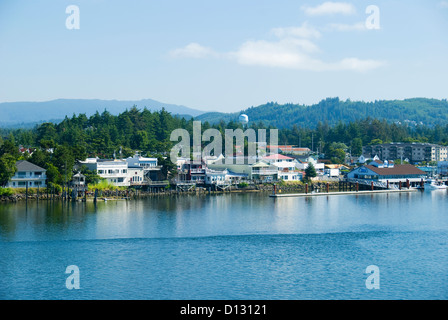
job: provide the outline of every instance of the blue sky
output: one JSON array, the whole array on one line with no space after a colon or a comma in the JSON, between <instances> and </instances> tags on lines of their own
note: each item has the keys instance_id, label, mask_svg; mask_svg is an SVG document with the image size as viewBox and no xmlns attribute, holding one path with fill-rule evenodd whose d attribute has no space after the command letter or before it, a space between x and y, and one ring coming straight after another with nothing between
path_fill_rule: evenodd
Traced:
<instances>
[{"instance_id":1,"label":"blue sky","mask_svg":"<svg viewBox=\"0 0 448 320\"><path fill-rule=\"evenodd\" d=\"M43 101L62 98L135 100L149 98L168 103L181 104L201 110L231 112L272 101L311 104L327 97L369 101L377 99L401 99L413 97L448 98L448 0L419 1L371 0L367 1L229 0L160 1L52 0L0 0L0 101ZM79 9L80 29L66 28L66 7L75 4ZM370 4L379 8L379 29L367 29L366 20L371 15L365 11Z\"/></svg>"}]
</instances>

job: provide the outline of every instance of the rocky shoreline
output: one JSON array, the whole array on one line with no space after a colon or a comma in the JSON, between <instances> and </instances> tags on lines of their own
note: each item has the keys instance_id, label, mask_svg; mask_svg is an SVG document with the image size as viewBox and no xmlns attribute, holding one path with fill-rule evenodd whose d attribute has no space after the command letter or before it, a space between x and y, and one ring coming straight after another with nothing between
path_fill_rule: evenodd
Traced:
<instances>
[{"instance_id":1,"label":"rocky shoreline","mask_svg":"<svg viewBox=\"0 0 448 320\"><path fill-rule=\"evenodd\" d=\"M135 199L147 197L172 196L183 195L201 195L214 194L237 193L263 192L270 193L274 192L274 185L270 184L264 185L257 185L240 188L235 187L231 189L223 191L212 191L206 188L198 187L190 191L179 191L172 189L161 189L157 191L144 191L136 189L118 190L106 190L98 191L97 196L97 200L130 199ZM0 196L0 202L11 202L32 201L49 200L60 201L64 200L73 201L95 201L95 192L87 192L87 194L72 199L70 192L66 197L64 193L60 194L49 194L41 192L39 194L30 192L27 196L24 192L7 196L5 195ZM276 185L276 191L280 193L285 193L294 192L301 193L306 191L306 184L291 184L281 183ZM308 192L326 192L327 182L316 182L308 185ZM337 190L338 186L338 182L329 182L329 190Z\"/></svg>"}]
</instances>

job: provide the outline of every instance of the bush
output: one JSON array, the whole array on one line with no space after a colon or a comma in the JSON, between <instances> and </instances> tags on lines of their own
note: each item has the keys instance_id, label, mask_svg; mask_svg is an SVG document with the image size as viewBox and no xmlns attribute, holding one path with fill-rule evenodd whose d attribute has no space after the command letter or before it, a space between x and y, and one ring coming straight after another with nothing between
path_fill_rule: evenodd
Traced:
<instances>
[{"instance_id":1,"label":"bush","mask_svg":"<svg viewBox=\"0 0 448 320\"><path fill-rule=\"evenodd\" d=\"M99 191L103 191L107 190L109 191L118 189L122 189L118 187L117 187L107 180L106 179L102 179L97 183L89 186L89 190L93 190L97 189Z\"/></svg>"},{"instance_id":2,"label":"bush","mask_svg":"<svg viewBox=\"0 0 448 320\"><path fill-rule=\"evenodd\" d=\"M245 188L249 186L247 182L242 182L238 184L238 188Z\"/></svg>"},{"instance_id":3,"label":"bush","mask_svg":"<svg viewBox=\"0 0 448 320\"><path fill-rule=\"evenodd\" d=\"M0 188L0 196L10 196L14 195L15 191L10 188Z\"/></svg>"}]
</instances>

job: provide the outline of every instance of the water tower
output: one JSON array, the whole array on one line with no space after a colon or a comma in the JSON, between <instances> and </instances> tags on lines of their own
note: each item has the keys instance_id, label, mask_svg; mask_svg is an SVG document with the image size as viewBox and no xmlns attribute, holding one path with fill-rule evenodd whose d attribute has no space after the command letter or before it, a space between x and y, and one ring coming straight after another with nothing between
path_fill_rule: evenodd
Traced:
<instances>
[{"instance_id":1,"label":"water tower","mask_svg":"<svg viewBox=\"0 0 448 320\"><path fill-rule=\"evenodd\" d=\"M249 119L247 115L245 114L241 114L239 117L239 121L243 126L243 128L247 126Z\"/></svg>"}]
</instances>

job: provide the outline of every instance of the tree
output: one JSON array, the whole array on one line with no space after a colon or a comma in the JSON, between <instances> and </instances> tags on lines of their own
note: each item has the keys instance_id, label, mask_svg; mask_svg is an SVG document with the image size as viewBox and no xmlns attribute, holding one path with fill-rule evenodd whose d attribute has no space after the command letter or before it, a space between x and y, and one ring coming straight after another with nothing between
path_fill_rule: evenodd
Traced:
<instances>
[{"instance_id":1,"label":"tree","mask_svg":"<svg viewBox=\"0 0 448 320\"><path fill-rule=\"evenodd\" d=\"M16 160L13 155L7 154L3 154L0 158L0 184L1 186L5 186L12 177L13 177L17 170L16 164Z\"/></svg>"},{"instance_id":2,"label":"tree","mask_svg":"<svg viewBox=\"0 0 448 320\"><path fill-rule=\"evenodd\" d=\"M362 139L358 138L354 138L352 141L351 146L351 152L353 156L360 156L362 153Z\"/></svg>"},{"instance_id":3,"label":"tree","mask_svg":"<svg viewBox=\"0 0 448 320\"><path fill-rule=\"evenodd\" d=\"M317 173L313 164L311 163L309 163L307 168L305 170L306 179L309 180L309 179L317 176Z\"/></svg>"}]
</instances>

